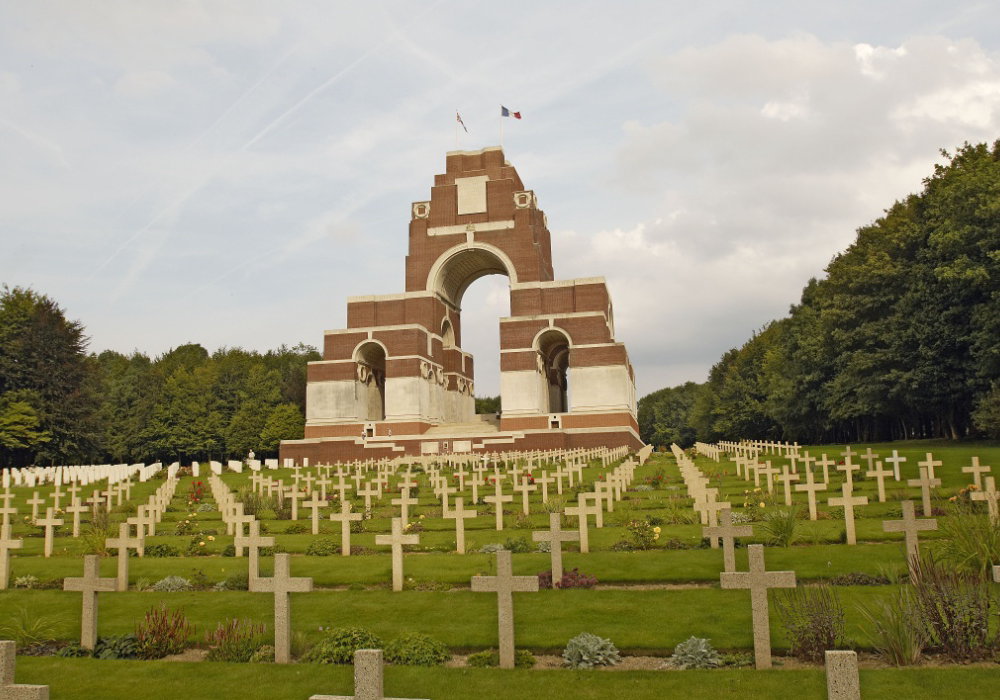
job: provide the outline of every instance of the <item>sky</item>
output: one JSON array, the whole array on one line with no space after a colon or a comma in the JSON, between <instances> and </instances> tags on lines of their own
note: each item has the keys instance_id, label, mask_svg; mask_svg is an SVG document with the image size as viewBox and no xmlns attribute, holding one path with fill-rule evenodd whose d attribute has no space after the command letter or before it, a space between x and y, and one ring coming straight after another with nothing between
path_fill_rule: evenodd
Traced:
<instances>
[{"instance_id":1,"label":"sky","mask_svg":"<svg viewBox=\"0 0 1000 700\"><path fill-rule=\"evenodd\" d=\"M616 339L627 345L640 395L688 381L704 381L712 364L799 300L802 288L894 201L920 189L945 149L1000 138L1000 3L956 1L722 2L333 2L16 0L0 3L0 282L48 294L87 329L91 350L158 355L184 343L263 350L304 342L321 348L324 331L345 327L347 296L402 293L411 202L426 200L448 152L500 145L500 104L523 115L503 122L504 153L548 216L556 279L605 276L614 300ZM464 347L476 356L478 395L499 394L498 319L509 314L508 280L494 275L475 282L463 300ZM456 138L456 109L469 130Z\"/></svg>"}]
</instances>

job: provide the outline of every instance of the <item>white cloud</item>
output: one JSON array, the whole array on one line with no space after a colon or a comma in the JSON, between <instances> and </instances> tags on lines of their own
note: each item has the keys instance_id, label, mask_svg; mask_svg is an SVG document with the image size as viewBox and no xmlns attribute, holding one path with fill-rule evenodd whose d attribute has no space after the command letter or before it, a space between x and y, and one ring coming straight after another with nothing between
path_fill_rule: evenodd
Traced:
<instances>
[{"instance_id":1,"label":"white cloud","mask_svg":"<svg viewBox=\"0 0 1000 700\"><path fill-rule=\"evenodd\" d=\"M131 71L122 76L115 84L115 90L118 94L128 97L134 97L145 98L160 94L172 87L176 82L168 73L161 71Z\"/></svg>"}]
</instances>

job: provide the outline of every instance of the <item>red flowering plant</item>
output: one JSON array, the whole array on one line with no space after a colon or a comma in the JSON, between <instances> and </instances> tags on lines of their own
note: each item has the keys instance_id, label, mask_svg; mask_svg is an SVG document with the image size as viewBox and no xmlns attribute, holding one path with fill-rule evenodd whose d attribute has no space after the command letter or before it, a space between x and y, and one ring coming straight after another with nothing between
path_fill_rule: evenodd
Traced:
<instances>
[{"instance_id":1,"label":"red flowering plant","mask_svg":"<svg viewBox=\"0 0 1000 700\"><path fill-rule=\"evenodd\" d=\"M204 495L204 486L202 481L192 481L191 484L188 496L188 501L189 505L199 504L203 501Z\"/></svg>"}]
</instances>

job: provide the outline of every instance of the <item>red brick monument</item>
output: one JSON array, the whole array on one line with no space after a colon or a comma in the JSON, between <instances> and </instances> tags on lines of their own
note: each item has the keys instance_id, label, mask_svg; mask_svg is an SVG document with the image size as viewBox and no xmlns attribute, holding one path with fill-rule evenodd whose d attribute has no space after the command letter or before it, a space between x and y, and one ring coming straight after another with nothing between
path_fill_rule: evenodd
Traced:
<instances>
[{"instance_id":1,"label":"red brick monument","mask_svg":"<svg viewBox=\"0 0 1000 700\"><path fill-rule=\"evenodd\" d=\"M446 173L436 176L429 200L412 203L404 294L348 298L347 329L325 332L322 361L310 363L307 388L307 416L304 440L282 442L281 457L312 464L415 454L465 453L605 446L639 448L634 373L624 345L615 341L612 303L603 278L555 280L546 216L498 147L447 153ZM500 320L501 414L499 418L475 414L473 357L462 349L461 303L465 291L473 281L490 274L506 275L510 281L510 317Z\"/></svg>"}]
</instances>

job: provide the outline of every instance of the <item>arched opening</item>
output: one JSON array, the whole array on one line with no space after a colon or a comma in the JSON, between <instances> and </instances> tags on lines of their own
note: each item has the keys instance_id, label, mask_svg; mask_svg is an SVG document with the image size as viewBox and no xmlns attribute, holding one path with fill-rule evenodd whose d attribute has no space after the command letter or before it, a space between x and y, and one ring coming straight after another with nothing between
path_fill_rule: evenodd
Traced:
<instances>
[{"instance_id":1,"label":"arched opening","mask_svg":"<svg viewBox=\"0 0 1000 700\"><path fill-rule=\"evenodd\" d=\"M456 346L456 342L454 329L451 323L448 319L444 319L442 323L441 335L444 349L454 348Z\"/></svg>"},{"instance_id":2,"label":"arched opening","mask_svg":"<svg viewBox=\"0 0 1000 700\"><path fill-rule=\"evenodd\" d=\"M570 340L564 332L558 329L549 329L539 334L536 340L536 348L538 352L539 368L547 394L549 413L568 413L570 409L569 376L570 358Z\"/></svg>"},{"instance_id":3,"label":"arched opening","mask_svg":"<svg viewBox=\"0 0 1000 700\"><path fill-rule=\"evenodd\" d=\"M356 397L358 404L358 414L364 421L380 421L385 419L386 413L385 408L386 352L383 344L373 341L369 341L359 345L355 352L358 393Z\"/></svg>"},{"instance_id":4,"label":"arched opening","mask_svg":"<svg viewBox=\"0 0 1000 700\"><path fill-rule=\"evenodd\" d=\"M471 284L482 277L490 275L506 275L512 284L517 283L517 274L512 262L502 250L488 244L473 242L453 248L441 256L431 269L428 276L427 289L436 292L455 307L460 309L465 292Z\"/></svg>"},{"instance_id":5,"label":"arched opening","mask_svg":"<svg viewBox=\"0 0 1000 700\"><path fill-rule=\"evenodd\" d=\"M500 337L500 319L510 317L510 291L509 282L505 276L495 275L479 279L468 287L462 299L461 320L461 347L474 357L476 410L479 414L491 416L502 411L501 401L491 401L501 396Z\"/></svg>"}]
</instances>

